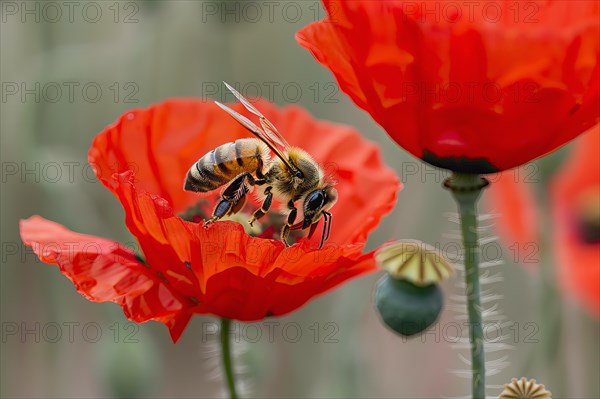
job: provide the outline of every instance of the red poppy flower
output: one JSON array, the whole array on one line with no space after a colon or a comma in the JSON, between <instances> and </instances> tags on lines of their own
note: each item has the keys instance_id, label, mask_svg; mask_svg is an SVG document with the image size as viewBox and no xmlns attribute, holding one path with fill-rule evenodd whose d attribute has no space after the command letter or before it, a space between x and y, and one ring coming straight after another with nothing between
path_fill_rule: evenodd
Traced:
<instances>
[{"instance_id":1,"label":"red poppy flower","mask_svg":"<svg viewBox=\"0 0 600 399\"><path fill-rule=\"evenodd\" d=\"M551 200L553 223L553 248L556 259L558 281L565 294L579 302L596 316L600 318L600 159L597 152L600 147L600 125L597 125L574 143L574 148L559 170L552 177L549 196ZM500 232L504 240L518 247L522 255L520 260L525 262L528 253L535 256L531 260L540 261L537 252L540 232L535 195L531 186L507 172L490 186L490 197L493 210L503 215L498 221ZM535 252L528 252L527 247L536 249Z\"/></svg>"},{"instance_id":2,"label":"red poppy flower","mask_svg":"<svg viewBox=\"0 0 600 399\"><path fill-rule=\"evenodd\" d=\"M80 293L93 302L113 301L121 305L127 317L136 322L154 320L166 324L174 341L178 339L193 313L210 314L243 321L259 320L271 315L278 316L293 311L310 299L353 277L376 269L372 253L361 254L367 235L393 206L400 184L393 171L383 164L377 147L363 139L353 128L312 119L307 112L298 107L277 108L262 99L255 104L278 128L291 144L303 147L332 174L337 183L339 201L332 210L334 216L330 239L321 251L317 249L321 237L304 238L287 249L281 241L248 236L241 225L232 221L219 221L205 229L200 224L184 220L178 214L190 209L210 214L218 192L207 199L181 189L186 172L202 155L224 143L250 135L245 129L213 103L192 100L172 99L148 108L130 111L96 137L89 152L89 161L101 182L117 197L124 207L127 227L138 240L146 261L139 260L133 251L113 241L73 232L58 224L35 216L21 222L21 237L44 262L57 264L64 275L71 279ZM239 103L231 107L250 117ZM262 237L273 232L266 221Z\"/></svg>"},{"instance_id":3,"label":"red poppy flower","mask_svg":"<svg viewBox=\"0 0 600 399\"><path fill-rule=\"evenodd\" d=\"M509 169L543 155L564 144L598 122L600 105L599 51L600 29L600 4L596 1L552 1L506 2L488 1L474 2L353 1L323 0L328 15L327 19L309 25L297 33L297 41L333 72L341 88L379 123L398 144L417 157L437 166L461 172L488 173Z\"/></svg>"},{"instance_id":4,"label":"red poppy flower","mask_svg":"<svg viewBox=\"0 0 600 399\"><path fill-rule=\"evenodd\" d=\"M554 247L556 251L558 269L557 274L558 280L567 293L581 303L597 317L600 317L600 159L597 152L600 147L600 124L578 141L565 165L553 178L550 189L555 226L554 239Z\"/></svg>"}]
</instances>

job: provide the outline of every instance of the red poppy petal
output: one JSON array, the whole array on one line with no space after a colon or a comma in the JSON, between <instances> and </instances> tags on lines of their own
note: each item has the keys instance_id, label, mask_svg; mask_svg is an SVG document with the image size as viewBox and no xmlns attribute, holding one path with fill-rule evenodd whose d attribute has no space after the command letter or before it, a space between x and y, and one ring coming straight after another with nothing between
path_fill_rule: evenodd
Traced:
<instances>
[{"instance_id":1,"label":"red poppy petal","mask_svg":"<svg viewBox=\"0 0 600 399\"><path fill-rule=\"evenodd\" d=\"M173 291L144 265L137 260L134 252L113 241L70 231L63 226L38 216L34 216L20 222L21 238L25 244L32 247L34 251L43 262L57 264L61 272L73 282L78 292L92 302L115 302L122 307L126 317L136 322L144 322L150 320L160 321L168 326L174 342L178 339L189 318L180 314L185 306Z\"/></svg>"},{"instance_id":2,"label":"red poppy petal","mask_svg":"<svg viewBox=\"0 0 600 399\"><path fill-rule=\"evenodd\" d=\"M238 223L230 221L222 221L211 225L206 229L198 226L195 230L197 244L191 248L191 263L199 283L201 292L207 292L207 285L210 278L232 268L243 267L252 275L262 278L272 270L275 261L280 255L286 246L280 241L252 237L245 233L244 228ZM252 286L246 286L247 290L252 290Z\"/></svg>"},{"instance_id":3,"label":"red poppy petal","mask_svg":"<svg viewBox=\"0 0 600 399\"><path fill-rule=\"evenodd\" d=\"M136 185L140 189L157 195L165 199L174 209L176 213L181 212L198 200L198 195L183 190L183 182L189 168L202 156L219 145L243 137L250 137L246 130L212 102L204 102L196 100L171 99L144 109L132 110L121 116L118 121L97 135L89 151L89 162L94 168L101 182L108 188L114 191L113 174L130 170L134 172ZM233 106L236 110L241 111L240 106Z\"/></svg>"},{"instance_id":4,"label":"red poppy petal","mask_svg":"<svg viewBox=\"0 0 600 399\"><path fill-rule=\"evenodd\" d=\"M310 51L317 60L322 64L328 66L334 66L332 70L339 84L358 106L368 111L370 110L367 97L360 86L360 82L347 55L346 45L342 38L337 35L335 30L332 25L325 23L313 23L296 33L296 38L299 44Z\"/></svg>"},{"instance_id":5,"label":"red poppy petal","mask_svg":"<svg viewBox=\"0 0 600 399\"><path fill-rule=\"evenodd\" d=\"M204 295L198 312L247 321L263 319L266 315L281 315L296 309L314 296L323 293L350 278L376 270L373 254L361 254L363 244L347 245L342 246L328 242L322 250L316 250L312 244L306 240L297 245L285 249L280 241L260 239L248 236L238 223L227 221L211 225L208 229L198 228L200 245L192 250L192 265L202 264L202 272L197 272Z\"/></svg>"},{"instance_id":6,"label":"red poppy petal","mask_svg":"<svg viewBox=\"0 0 600 399\"><path fill-rule=\"evenodd\" d=\"M262 278L253 274L247 269L243 267L233 267L212 276L207 282L206 298L201 306L202 311L220 316L243 321L250 321L261 320L268 316L280 316L295 310L317 295L322 294L350 278L372 271L376 270L372 254L363 255L357 258L351 259L344 256L348 249L341 249L331 256L331 267L312 266L310 258L314 259L313 254L304 254L298 261L299 265L305 264L321 271L313 276L296 276L281 268L277 268Z\"/></svg>"},{"instance_id":7,"label":"red poppy petal","mask_svg":"<svg viewBox=\"0 0 600 399\"><path fill-rule=\"evenodd\" d=\"M161 322L165 324L169 330L170 335L173 343L177 342L181 336L185 328L193 315L193 311L186 311L184 310L176 315L175 317L159 317L153 320Z\"/></svg>"},{"instance_id":8,"label":"red poppy petal","mask_svg":"<svg viewBox=\"0 0 600 399\"><path fill-rule=\"evenodd\" d=\"M598 2L582 1L562 2L532 1L519 7L509 2L476 4L474 9L445 3L361 1L331 1L324 2L329 14L325 20L311 24L297 33L297 40L335 75L342 90L371 115L398 144L414 155L438 166L471 173L488 173L512 168L544 155L569 141L599 121L600 97L599 82L600 10ZM488 14L492 8L496 14Z\"/></svg>"},{"instance_id":9,"label":"red poppy petal","mask_svg":"<svg viewBox=\"0 0 600 399\"><path fill-rule=\"evenodd\" d=\"M372 252L364 256L361 252L365 243L359 243L351 245L341 245L337 243L328 241L321 250L316 249L309 241L303 241L299 245L287 248L280 255L275 261L272 270L280 269L285 271L288 278L295 278L299 281L308 278L313 278L319 276L333 276L343 269L337 268L341 263L362 262L363 256L374 257ZM370 267L374 267L374 260Z\"/></svg>"},{"instance_id":10,"label":"red poppy petal","mask_svg":"<svg viewBox=\"0 0 600 399\"><path fill-rule=\"evenodd\" d=\"M360 256L358 259L348 259L340 255L336 254L335 259L335 265L329 273L322 273L310 278L299 284L294 284L290 285L286 284L282 273L277 280L281 282L274 287L273 296L280 299L270 307L274 315L282 315L293 311L305 303L312 298L323 294L334 288L343 282L348 280L378 270L371 253Z\"/></svg>"},{"instance_id":11,"label":"red poppy petal","mask_svg":"<svg viewBox=\"0 0 600 399\"><path fill-rule=\"evenodd\" d=\"M198 243L194 231L198 225L185 222L180 218L175 216L173 210L166 200L153 194L138 191L133 181L131 172L126 172L122 174L114 176L114 191L125 209L127 227L138 240L143 251L147 263L156 271L162 273L163 278L181 294L187 296L196 296L199 292L199 286L195 275L191 268L191 248Z\"/></svg>"},{"instance_id":12,"label":"red poppy petal","mask_svg":"<svg viewBox=\"0 0 600 399\"><path fill-rule=\"evenodd\" d=\"M416 134L417 118L422 112L423 104L418 102L415 94L420 90L414 83L422 81L414 75L439 64L422 44L423 35L420 28L390 2L347 2L329 1L326 6L332 13L325 20L310 24L295 34L299 44L311 52L319 62L331 70L341 88L360 107L364 109L402 145L406 150L419 157L423 154ZM391 132L401 132L398 136Z\"/></svg>"}]
</instances>

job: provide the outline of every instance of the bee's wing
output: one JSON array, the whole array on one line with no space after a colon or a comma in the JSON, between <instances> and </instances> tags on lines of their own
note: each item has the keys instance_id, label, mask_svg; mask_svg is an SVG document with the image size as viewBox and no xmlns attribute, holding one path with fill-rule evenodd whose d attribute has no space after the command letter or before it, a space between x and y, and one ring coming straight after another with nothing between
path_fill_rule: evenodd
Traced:
<instances>
[{"instance_id":1,"label":"bee's wing","mask_svg":"<svg viewBox=\"0 0 600 399\"><path fill-rule=\"evenodd\" d=\"M289 143L285 139L278 131L272 123L255 107L235 89L232 86L225 82L223 82L226 86L239 101L244 105L247 110L260 118L260 122L266 137L267 137L275 144L279 146L282 151L290 147Z\"/></svg>"},{"instance_id":2,"label":"bee's wing","mask_svg":"<svg viewBox=\"0 0 600 399\"><path fill-rule=\"evenodd\" d=\"M247 118L236 111L217 101L215 102L218 106L229 114L247 129L256 136L268 146L284 163L293 173L299 170L291 164L286 158L283 154L282 149L279 148L278 144L272 141L268 135L255 124Z\"/></svg>"}]
</instances>

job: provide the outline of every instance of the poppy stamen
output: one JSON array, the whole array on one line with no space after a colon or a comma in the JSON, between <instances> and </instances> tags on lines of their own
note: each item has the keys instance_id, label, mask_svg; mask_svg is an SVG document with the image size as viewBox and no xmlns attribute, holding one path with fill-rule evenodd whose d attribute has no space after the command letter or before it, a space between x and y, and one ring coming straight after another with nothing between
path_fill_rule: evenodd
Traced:
<instances>
[{"instance_id":1,"label":"poppy stamen","mask_svg":"<svg viewBox=\"0 0 600 399\"><path fill-rule=\"evenodd\" d=\"M179 217L184 220L189 222L198 223L202 220L205 220L209 218L209 215L207 211L210 207L209 202L205 199L201 199L195 203L184 211L178 214Z\"/></svg>"}]
</instances>

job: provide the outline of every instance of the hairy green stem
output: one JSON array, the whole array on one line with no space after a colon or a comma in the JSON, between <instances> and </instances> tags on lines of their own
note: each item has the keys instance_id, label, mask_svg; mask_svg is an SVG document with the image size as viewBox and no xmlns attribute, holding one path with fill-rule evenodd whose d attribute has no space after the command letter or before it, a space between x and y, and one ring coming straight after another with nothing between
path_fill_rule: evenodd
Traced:
<instances>
[{"instance_id":1,"label":"hairy green stem","mask_svg":"<svg viewBox=\"0 0 600 399\"><path fill-rule=\"evenodd\" d=\"M231 320L224 318L221 321L220 337L222 353L222 358L223 366L225 373L226 380L230 395L230 399L239 399L236 391L235 378L234 374L232 357L230 339L230 330Z\"/></svg>"},{"instance_id":2,"label":"hairy green stem","mask_svg":"<svg viewBox=\"0 0 600 399\"><path fill-rule=\"evenodd\" d=\"M469 333L472 365L472 399L485 399L485 358L482 313L480 294L479 269L479 245L477 227L477 202L483 188L489 183L479 175L455 173L444 183L446 188L450 189L454 198L458 204L464 248L464 259L466 283L466 289L469 323Z\"/></svg>"}]
</instances>

